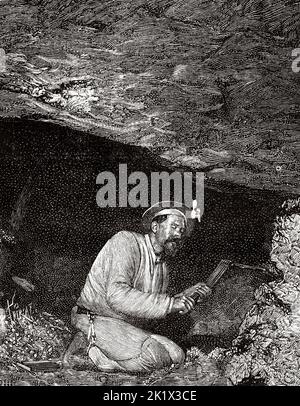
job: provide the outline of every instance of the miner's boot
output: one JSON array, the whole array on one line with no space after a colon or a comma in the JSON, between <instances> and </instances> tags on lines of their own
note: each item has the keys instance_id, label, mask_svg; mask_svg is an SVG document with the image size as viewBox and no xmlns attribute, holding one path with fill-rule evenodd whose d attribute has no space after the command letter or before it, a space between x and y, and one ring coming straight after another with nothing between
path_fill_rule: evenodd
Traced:
<instances>
[{"instance_id":1,"label":"miner's boot","mask_svg":"<svg viewBox=\"0 0 300 406\"><path fill-rule=\"evenodd\" d=\"M71 357L80 350L87 350L89 344L86 336L83 332L79 331L75 335L72 341L66 351L63 358L62 363L64 367L70 367L72 363L71 361Z\"/></svg>"}]
</instances>

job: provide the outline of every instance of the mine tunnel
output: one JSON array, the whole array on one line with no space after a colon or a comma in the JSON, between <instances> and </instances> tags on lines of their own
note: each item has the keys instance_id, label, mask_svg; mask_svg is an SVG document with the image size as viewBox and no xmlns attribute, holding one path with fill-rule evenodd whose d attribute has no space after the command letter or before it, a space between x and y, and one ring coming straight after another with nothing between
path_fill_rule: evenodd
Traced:
<instances>
[{"instance_id":1,"label":"mine tunnel","mask_svg":"<svg viewBox=\"0 0 300 406\"><path fill-rule=\"evenodd\" d=\"M57 315L68 323L71 309L74 305L97 253L111 236L122 230L142 231L140 218L145 208L116 207L112 208L99 208L95 198L99 187L96 183L97 175L104 170L118 174L119 164L128 164L128 172L139 171L149 174L154 171L172 171L145 149L112 141L86 133L48 123L31 120L7 120L1 123L1 221L2 245L1 256L2 299L4 308L14 294L21 307L33 302L35 307ZM222 259L228 259L234 263L246 265L246 269L233 266L223 277L208 302L199 305L184 322L175 319L160 330L186 347L197 345L205 351L218 345L229 346L233 338L237 336L240 323L254 301L254 291L262 283L280 277L272 271L270 256L273 224L279 207L285 196L255 190L252 195L228 184L223 187L207 181L204 193L204 214L175 260L171 263L170 290L177 293L191 285L206 279ZM26 293L11 281L12 274L30 280L36 288L34 294Z\"/></svg>"},{"instance_id":2,"label":"mine tunnel","mask_svg":"<svg viewBox=\"0 0 300 406\"><path fill-rule=\"evenodd\" d=\"M254 384L300 386L300 151L299 114L300 108L299 77L299 3L287 0L270 1L188 0L125 1L2 0L0 10L0 163L0 384L22 382L28 385L102 384L115 386L121 384L200 386ZM88 363L80 372L62 362L74 335L70 314L96 255L111 236L122 229L142 232L141 216L146 207L99 207L96 200L100 186L96 181L100 172L118 174L119 165L127 165L128 174L138 171L147 175L162 171L184 173L194 171L204 174L204 212L179 253L170 263L170 295L177 293L199 281L206 281L224 260L228 267L208 298L187 315L169 316L152 326L157 332L170 338L186 350L182 370L155 371L144 380L108 374L101 383L86 350L80 360ZM46 374L50 369L58 374Z\"/></svg>"}]
</instances>

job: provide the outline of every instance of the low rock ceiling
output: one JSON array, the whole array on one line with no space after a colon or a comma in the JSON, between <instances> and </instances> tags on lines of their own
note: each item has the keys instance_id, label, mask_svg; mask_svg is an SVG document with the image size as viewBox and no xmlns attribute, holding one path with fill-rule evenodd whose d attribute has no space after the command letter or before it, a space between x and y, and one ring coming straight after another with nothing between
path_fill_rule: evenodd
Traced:
<instances>
[{"instance_id":1,"label":"low rock ceiling","mask_svg":"<svg viewBox=\"0 0 300 406\"><path fill-rule=\"evenodd\" d=\"M18 118L51 122L124 143L147 148L170 167L206 171L208 181L221 186L224 182L251 190L265 190L294 195L299 193L300 145L299 109L300 103L300 74L292 71L292 52L298 42L300 14L298 5L282 1L230 1L222 0L207 2L203 0L111 1L49 1L2 0L0 8L0 116L2 120Z\"/></svg>"}]
</instances>

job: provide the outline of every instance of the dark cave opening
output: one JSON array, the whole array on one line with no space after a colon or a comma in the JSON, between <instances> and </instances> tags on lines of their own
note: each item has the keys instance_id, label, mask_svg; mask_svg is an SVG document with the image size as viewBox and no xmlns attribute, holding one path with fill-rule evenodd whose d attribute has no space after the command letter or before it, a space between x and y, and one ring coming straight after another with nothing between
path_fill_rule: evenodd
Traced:
<instances>
[{"instance_id":1,"label":"dark cave opening","mask_svg":"<svg viewBox=\"0 0 300 406\"><path fill-rule=\"evenodd\" d=\"M91 265L100 249L113 234L124 229L142 232L140 221L144 208L119 207L102 209L97 206L96 199L97 190L96 177L102 170L117 173L120 162L128 164L128 172L141 171L148 175L153 171L171 171L146 150L52 124L29 120L10 120L1 123L1 161L0 186L1 228L6 229L16 202L24 188L28 184L25 215L19 225L17 243L10 249L11 268L7 275L2 269L2 283L8 295L17 289L10 278L12 274L29 278L37 288L34 299L31 294L20 293L20 300L25 303L34 300L43 308L56 313L66 320L79 294ZM205 189L204 203L205 210L201 220L175 260L171 264L170 287L172 292L178 292L199 281L204 281L222 258L254 266L268 262L272 235L272 224L277 207L273 199L257 200L248 198L234 187L231 193L222 192L207 185ZM226 335L230 340L237 332L238 323L250 304L254 288L265 279L254 271L236 271L224 276L229 283L222 288L228 290L224 303L237 301L237 315L231 314L233 327L222 327L223 314L219 315L220 331L210 331L209 326L204 333L195 328L203 312L207 314L216 305L215 300L222 301L222 293L216 294L207 305L200 306L193 316L185 321L185 326L178 327L182 320L167 321L166 334L179 341L190 345L200 343L203 336L212 337L209 346L215 346L223 340L226 346ZM234 296L243 283L252 285L245 294L250 297L239 304ZM230 291L230 281L237 286L232 297Z\"/></svg>"}]
</instances>

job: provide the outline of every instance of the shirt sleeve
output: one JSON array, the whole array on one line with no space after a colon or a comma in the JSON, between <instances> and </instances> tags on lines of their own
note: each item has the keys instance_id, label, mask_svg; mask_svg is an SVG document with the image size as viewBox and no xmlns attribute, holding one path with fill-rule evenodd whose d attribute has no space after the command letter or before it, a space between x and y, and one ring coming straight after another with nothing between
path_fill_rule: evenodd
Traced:
<instances>
[{"instance_id":1,"label":"shirt sleeve","mask_svg":"<svg viewBox=\"0 0 300 406\"><path fill-rule=\"evenodd\" d=\"M128 232L120 232L113 237L110 241L107 254L108 277L107 282L106 297L107 301L114 311L124 314L131 317L149 319L165 317L171 310L173 299L166 294L146 293L139 290L133 287L136 270L139 266L140 256L138 243L132 234Z\"/></svg>"}]
</instances>

